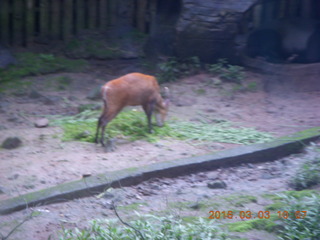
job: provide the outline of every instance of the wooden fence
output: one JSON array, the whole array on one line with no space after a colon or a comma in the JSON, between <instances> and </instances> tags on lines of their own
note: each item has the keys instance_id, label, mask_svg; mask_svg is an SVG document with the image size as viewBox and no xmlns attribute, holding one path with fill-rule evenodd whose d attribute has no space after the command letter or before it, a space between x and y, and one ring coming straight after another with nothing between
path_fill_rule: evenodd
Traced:
<instances>
[{"instance_id":1,"label":"wooden fence","mask_svg":"<svg viewBox=\"0 0 320 240\"><path fill-rule=\"evenodd\" d=\"M46 41L55 40L67 40L76 35L83 30L87 29L101 31L105 31L110 27L114 25L117 19L119 5L125 1L115 0L0 0L0 43L7 45L27 47L37 40L42 39ZM151 9L155 7L156 0L124 0L131 4L132 16L131 24L139 30L143 32L147 32L146 16L150 14Z\"/></svg>"}]
</instances>

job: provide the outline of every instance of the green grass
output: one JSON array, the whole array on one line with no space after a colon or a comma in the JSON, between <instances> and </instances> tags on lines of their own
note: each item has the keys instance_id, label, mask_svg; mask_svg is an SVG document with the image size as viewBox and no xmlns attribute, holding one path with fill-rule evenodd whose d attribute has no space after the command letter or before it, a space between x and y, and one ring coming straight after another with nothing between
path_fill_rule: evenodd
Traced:
<instances>
[{"instance_id":1,"label":"green grass","mask_svg":"<svg viewBox=\"0 0 320 240\"><path fill-rule=\"evenodd\" d=\"M107 125L106 132L111 138L116 137L124 137L133 141L135 140L142 139L152 142L156 141L160 138L170 137L171 138L183 140L212 141L241 144L248 144L268 141L272 138L270 134L259 132L250 128L246 128L232 127L231 123L225 123L227 122L213 124L205 123L181 122L176 121L168 122L162 127L154 126L154 133L150 134L148 132L146 117L143 112L130 110L122 112ZM97 120L100 113L101 112L88 110L80 113L74 116L60 118L53 120L53 123L62 127L64 131L63 140L66 141L76 140L90 142L94 142Z\"/></svg>"},{"instance_id":2,"label":"green grass","mask_svg":"<svg viewBox=\"0 0 320 240\"><path fill-rule=\"evenodd\" d=\"M174 134L181 139L195 140L200 141L211 141L228 143L241 144L246 144L259 143L266 142L272 140L272 136L267 133L260 132L252 128L237 127L233 127L230 122L212 123L208 123L178 122L178 121L170 124L170 127L174 130L173 134Z\"/></svg>"},{"instance_id":3,"label":"green grass","mask_svg":"<svg viewBox=\"0 0 320 240\"><path fill-rule=\"evenodd\" d=\"M319 193L311 196L300 198L296 198L291 196L287 196L283 198L283 202L286 206L282 210L288 212L290 217L286 219L282 219L283 221L283 230L280 231L282 240L296 240L305 239L316 240L320 239L320 230L319 226L320 218L320 197ZM306 216L302 217L300 214L296 215L300 211L306 211Z\"/></svg>"},{"instance_id":4,"label":"green grass","mask_svg":"<svg viewBox=\"0 0 320 240\"><path fill-rule=\"evenodd\" d=\"M244 221L240 221L233 223L226 224L228 225L228 227L229 231L234 232L247 232L254 229L260 230L264 230L270 232L276 231L274 230L277 229L277 224L273 221L278 218L275 216L277 215L272 215L271 214L270 219L255 219Z\"/></svg>"},{"instance_id":5,"label":"green grass","mask_svg":"<svg viewBox=\"0 0 320 240\"><path fill-rule=\"evenodd\" d=\"M231 195L227 197L224 197L224 199L233 205L237 207L243 207L245 203L246 204L254 202L255 204L257 201L257 197L249 195Z\"/></svg>"},{"instance_id":6,"label":"green grass","mask_svg":"<svg viewBox=\"0 0 320 240\"><path fill-rule=\"evenodd\" d=\"M314 185L316 185L320 183L320 173L319 175L320 169L320 148L313 147L313 151L315 155L311 158L306 160L300 167L294 176L290 181L290 185L296 190L300 190L308 188Z\"/></svg>"},{"instance_id":7,"label":"green grass","mask_svg":"<svg viewBox=\"0 0 320 240\"><path fill-rule=\"evenodd\" d=\"M39 54L28 52L18 53L17 52L16 56L18 63L9 67L5 69L0 69L0 83L7 82L11 82L15 80L18 80L23 77L35 75L39 75L61 71L79 71L83 69L87 64L87 62L83 60L71 60L64 57L55 56L51 54Z\"/></svg>"},{"instance_id":8,"label":"green grass","mask_svg":"<svg viewBox=\"0 0 320 240\"><path fill-rule=\"evenodd\" d=\"M74 229L64 229L59 237L60 240L73 239L83 240L88 239L96 240L101 239L112 239L127 240L142 239L141 234L145 240L170 240L174 239L189 240L210 240L214 239L225 240L230 239L224 231L216 224L204 220L200 218L191 222L184 222L181 218L170 216L162 217L151 215L147 215L142 218L140 216L138 220L134 220L128 223L134 228L131 228L122 224L117 220L93 220L88 227L81 229L76 228Z\"/></svg>"}]
</instances>

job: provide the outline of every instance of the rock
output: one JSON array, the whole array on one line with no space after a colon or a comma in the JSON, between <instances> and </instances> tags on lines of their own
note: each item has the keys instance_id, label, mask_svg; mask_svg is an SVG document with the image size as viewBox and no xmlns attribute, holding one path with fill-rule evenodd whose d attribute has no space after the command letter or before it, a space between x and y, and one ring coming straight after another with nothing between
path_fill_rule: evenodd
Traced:
<instances>
[{"instance_id":1,"label":"rock","mask_svg":"<svg viewBox=\"0 0 320 240\"><path fill-rule=\"evenodd\" d=\"M30 91L28 96L33 99L36 99L44 97L43 95L42 95L37 91L33 89L33 90Z\"/></svg>"},{"instance_id":2,"label":"rock","mask_svg":"<svg viewBox=\"0 0 320 240\"><path fill-rule=\"evenodd\" d=\"M207 183L207 187L211 189L218 189L223 188L223 189L227 188L227 186L225 182L224 181L216 180L217 181L212 181Z\"/></svg>"},{"instance_id":3,"label":"rock","mask_svg":"<svg viewBox=\"0 0 320 240\"><path fill-rule=\"evenodd\" d=\"M211 180L215 180L219 178L219 173L214 171L215 172L211 172L207 173L207 178Z\"/></svg>"},{"instance_id":4,"label":"rock","mask_svg":"<svg viewBox=\"0 0 320 240\"><path fill-rule=\"evenodd\" d=\"M87 95L87 98L91 100L97 100L101 98L101 85L100 85L98 86L97 86L91 89Z\"/></svg>"},{"instance_id":5,"label":"rock","mask_svg":"<svg viewBox=\"0 0 320 240\"><path fill-rule=\"evenodd\" d=\"M49 105L54 105L61 101L62 99L62 97L58 96L43 96L42 100L44 104Z\"/></svg>"},{"instance_id":6,"label":"rock","mask_svg":"<svg viewBox=\"0 0 320 240\"><path fill-rule=\"evenodd\" d=\"M5 194L6 192L5 188L4 188L0 186L0 194Z\"/></svg>"},{"instance_id":7,"label":"rock","mask_svg":"<svg viewBox=\"0 0 320 240\"><path fill-rule=\"evenodd\" d=\"M16 173L16 174L13 175L7 178L10 180L14 180L18 179L20 175Z\"/></svg>"},{"instance_id":8,"label":"rock","mask_svg":"<svg viewBox=\"0 0 320 240\"><path fill-rule=\"evenodd\" d=\"M220 1L196 0L184 0L182 9L178 20L175 27L176 31L173 45L175 46L175 52L178 57L183 58L193 56L198 56L201 61L208 62L212 62L220 58L237 59L236 50L234 41L235 33L237 30L237 26L242 17L244 12L256 1L252 0L240 1L235 2L230 0ZM197 45L197 49L193 47Z\"/></svg>"},{"instance_id":9,"label":"rock","mask_svg":"<svg viewBox=\"0 0 320 240\"><path fill-rule=\"evenodd\" d=\"M82 174L82 178L86 178L92 176L92 173L91 173L87 172L89 173L84 173Z\"/></svg>"},{"instance_id":10,"label":"rock","mask_svg":"<svg viewBox=\"0 0 320 240\"><path fill-rule=\"evenodd\" d=\"M90 131L86 130L85 130L81 132L76 136L76 139L80 139L88 137L91 135Z\"/></svg>"},{"instance_id":11,"label":"rock","mask_svg":"<svg viewBox=\"0 0 320 240\"><path fill-rule=\"evenodd\" d=\"M34 124L35 126L35 127L39 128L43 128L48 126L49 122L50 121L46 118L42 118L37 120L36 120Z\"/></svg>"},{"instance_id":12,"label":"rock","mask_svg":"<svg viewBox=\"0 0 320 240\"><path fill-rule=\"evenodd\" d=\"M0 104L0 113L5 113L9 107L10 105L10 103L9 102L5 102L1 101Z\"/></svg>"},{"instance_id":13,"label":"rock","mask_svg":"<svg viewBox=\"0 0 320 240\"><path fill-rule=\"evenodd\" d=\"M269 173L261 173L263 174L259 177L262 179L268 179L266 180L274 178L276 178Z\"/></svg>"},{"instance_id":14,"label":"rock","mask_svg":"<svg viewBox=\"0 0 320 240\"><path fill-rule=\"evenodd\" d=\"M199 203L194 203L190 205L189 204L189 208L196 210L199 210L201 206Z\"/></svg>"},{"instance_id":15,"label":"rock","mask_svg":"<svg viewBox=\"0 0 320 240\"><path fill-rule=\"evenodd\" d=\"M13 56L9 50L9 49L6 48L0 45L0 68L4 69L8 66L12 64L16 64L17 62L17 61Z\"/></svg>"},{"instance_id":16,"label":"rock","mask_svg":"<svg viewBox=\"0 0 320 240\"><path fill-rule=\"evenodd\" d=\"M8 137L10 138L6 138L3 142L1 146L3 147L1 148L8 149L14 149L20 147L22 144L22 142L20 138L16 137Z\"/></svg>"}]
</instances>

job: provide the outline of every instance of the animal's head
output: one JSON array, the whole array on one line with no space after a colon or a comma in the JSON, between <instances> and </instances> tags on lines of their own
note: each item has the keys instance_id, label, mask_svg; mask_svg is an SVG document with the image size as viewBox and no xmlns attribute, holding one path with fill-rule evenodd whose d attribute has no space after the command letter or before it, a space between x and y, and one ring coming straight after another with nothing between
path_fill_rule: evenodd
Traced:
<instances>
[{"instance_id":1,"label":"animal's head","mask_svg":"<svg viewBox=\"0 0 320 240\"><path fill-rule=\"evenodd\" d=\"M156 106L155 116L156 116L157 125L161 127L163 126L168 113L170 102L170 93L169 88L165 87L161 95L162 95L161 103Z\"/></svg>"}]
</instances>

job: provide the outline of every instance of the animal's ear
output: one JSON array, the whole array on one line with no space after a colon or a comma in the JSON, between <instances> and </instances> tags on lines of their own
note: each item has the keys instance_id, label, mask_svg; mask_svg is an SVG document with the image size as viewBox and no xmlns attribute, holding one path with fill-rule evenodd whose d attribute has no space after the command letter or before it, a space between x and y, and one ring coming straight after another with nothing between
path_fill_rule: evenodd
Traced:
<instances>
[{"instance_id":1,"label":"animal's ear","mask_svg":"<svg viewBox=\"0 0 320 240\"><path fill-rule=\"evenodd\" d=\"M164 99L169 99L170 97L170 91L168 87L164 87L162 93L163 94L161 94Z\"/></svg>"}]
</instances>

